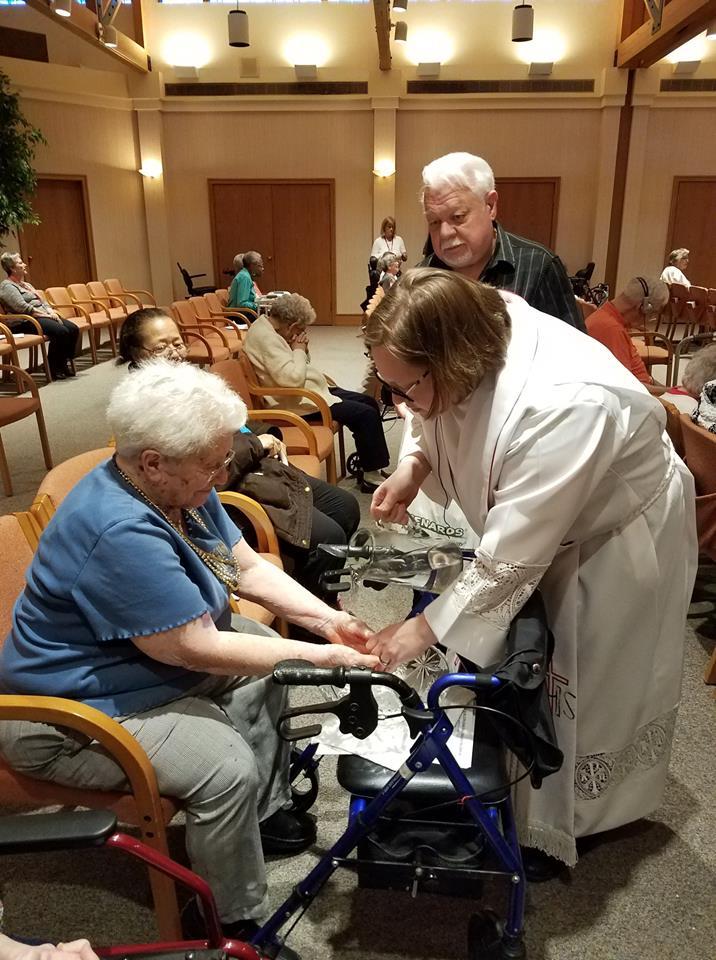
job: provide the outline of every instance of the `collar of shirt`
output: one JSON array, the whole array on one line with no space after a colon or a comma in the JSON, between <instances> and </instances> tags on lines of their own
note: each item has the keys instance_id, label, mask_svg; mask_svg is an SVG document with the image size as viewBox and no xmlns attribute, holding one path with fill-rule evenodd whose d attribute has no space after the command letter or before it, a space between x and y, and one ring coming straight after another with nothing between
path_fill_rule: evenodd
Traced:
<instances>
[{"instance_id":1,"label":"collar of shirt","mask_svg":"<svg viewBox=\"0 0 716 960\"><path fill-rule=\"evenodd\" d=\"M481 273L480 280L489 280L489 274L503 274L507 272L514 273L516 264L514 250L508 233L500 226L499 222L495 221L495 245L491 257ZM421 266L427 266L449 270L453 269L445 263L433 252L429 257L422 261Z\"/></svg>"}]
</instances>

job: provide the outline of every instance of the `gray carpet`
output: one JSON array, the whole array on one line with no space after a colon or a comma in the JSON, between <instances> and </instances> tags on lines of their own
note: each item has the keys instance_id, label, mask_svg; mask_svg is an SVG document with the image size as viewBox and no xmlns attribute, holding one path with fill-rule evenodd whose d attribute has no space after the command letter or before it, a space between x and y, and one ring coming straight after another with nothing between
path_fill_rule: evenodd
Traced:
<instances>
[{"instance_id":1,"label":"gray carpet","mask_svg":"<svg viewBox=\"0 0 716 960\"><path fill-rule=\"evenodd\" d=\"M703 686L702 675L716 636L710 604L694 604L686 633L683 700L677 724L669 783L664 802L650 819L615 832L587 853L566 878L529 888L527 938L530 960L709 960L716 951L716 829L713 812L716 795L716 727L712 689ZM0 861L0 897L5 900L6 928L58 940L88 935L95 943L142 941L156 936L144 869L117 852L99 850L31 856L7 856ZM407 893L361 890L350 873L338 871L288 940L305 960L391 960L403 957L449 960L466 956L466 925L475 904L465 899L423 896L413 901ZM109 435L102 416L108 392L123 373L107 363L81 372L77 379L41 389L55 462L104 443ZM330 758L322 763L318 811L319 839L317 848L291 860L275 860L268 865L273 903L279 904L343 828L348 804L333 775L334 765ZM44 472L34 424L27 420L2 431L17 495L2 502L2 513L28 507ZM354 329L314 329L311 350L317 362L344 386L358 388L362 372L361 349ZM402 617L409 601L401 590L391 588L378 594L363 592L358 611L376 627ZM182 857L182 827L170 827L172 847ZM388 434L391 450L397 446L400 428L394 425ZM502 905L499 886L488 892L497 909ZM358 495L366 509L369 497Z\"/></svg>"}]
</instances>

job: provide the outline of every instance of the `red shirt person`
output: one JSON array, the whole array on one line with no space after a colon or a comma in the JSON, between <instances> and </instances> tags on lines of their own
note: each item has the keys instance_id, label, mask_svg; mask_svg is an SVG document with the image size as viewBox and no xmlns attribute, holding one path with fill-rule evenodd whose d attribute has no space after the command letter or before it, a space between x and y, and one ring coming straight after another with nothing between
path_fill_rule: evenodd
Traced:
<instances>
[{"instance_id":1,"label":"red shirt person","mask_svg":"<svg viewBox=\"0 0 716 960\"><path fill-rule=\"evenodd\" d=\"M586 319L587 333L606 347L638 380L646 385L652 385L654 381L639 355L628 331L643 329L646 321L658 314L666 304L669 296L668 287L663 281L653 278L635 277L629 281L622 292L611 301L604 304Z\"/></svg>"}]
</instances>

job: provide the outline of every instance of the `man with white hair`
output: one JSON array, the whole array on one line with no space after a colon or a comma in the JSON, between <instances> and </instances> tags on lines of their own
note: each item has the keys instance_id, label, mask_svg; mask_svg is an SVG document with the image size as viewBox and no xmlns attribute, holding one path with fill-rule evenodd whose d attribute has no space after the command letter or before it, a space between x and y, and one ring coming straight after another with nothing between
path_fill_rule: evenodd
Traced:
<instances>
[{"instance_id":1,"label":"man with white hair","mask_svg":"<svg viewBox=\"0 0 716 960\"><path fill-rule=\"evenodd\" d=\"M584 332L584 323L564 267L559 258L540 244L508 232L496 221L498 198L492 169L483 158L464 152L446 154L431 162L422 171L422 199L433 251L420 265L451 269L473 280L479 280L498 288L515 292L536 309L559 318Z\"/></svg>"},{"instance_id":2,"label":"man with white hair","mask_svg":"<svg viewBox=\"0 0 716 960\"><path fill-rule=\"evenodd\" d=\"M668 285L660 279L638 276L631 279L614 299L605 303L587 318L587 330L588 334L599 341L641 382L648 387L654 387L654 381L638 353L629 333L630 329L644 329L647 321L660 313L669 300ZM651 392L663 392L658 385Z\"/></svg>"}]
</instances>

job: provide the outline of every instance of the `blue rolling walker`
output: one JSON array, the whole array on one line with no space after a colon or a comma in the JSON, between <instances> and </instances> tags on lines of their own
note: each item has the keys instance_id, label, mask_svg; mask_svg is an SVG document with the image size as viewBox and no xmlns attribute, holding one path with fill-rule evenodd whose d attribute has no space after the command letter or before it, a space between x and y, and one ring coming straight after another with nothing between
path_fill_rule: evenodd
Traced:
<instances>
[{"instance_id":1,"label":"blue rolling walker","mask_svg":"<svg viewBox=\"0 0 716 960\"><path fill-rule=\"evenodd\" d=\"M290 919L304 912L336 869L343 866L357 873L360 886L469 895L480 898L485 877L504 878L508 887L507 914L503 917L484 907L472 915L467 932L468 960L526 960L524 938L525 876L509 790L520 780L530 776L534 787L561 765L544 684L554 641L547 627L540 595L534 594L510 627L503 663L485 671L474 667L435 678L423 701L417 691L397 675L358 668L322 668L303 661L283 661L272 673L278 685L347 687L347 693L332 701L289 708L280 719L280 734L289 741L312 739L321 732L320 724L292 728L291 721L300 716L330 713L337 715L341 732L363 740L375 730L380 717L373 691L377 686L393 689L414 742L407 757L397 773L353 754L338 757L337 780L351 795L346 830L251 940L259 953L274 957L282 942L280 932ZM461 769L447 742L454 730L449 711L466 707L443 704L443 695L452 688L467 690L475 697L471 705L482 722L476 725L470 769ZM296 806L306 810L317 794L317 745L315 741L293 757L291 776L307 775L309 792L295 795ZM506 744L521 762L524 771L511 781L504 760ZM449 807L458 814L446 819L442 814Z\"/></svg>"}]
</instances>

